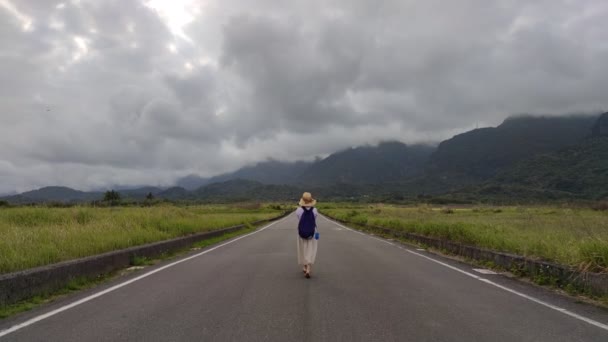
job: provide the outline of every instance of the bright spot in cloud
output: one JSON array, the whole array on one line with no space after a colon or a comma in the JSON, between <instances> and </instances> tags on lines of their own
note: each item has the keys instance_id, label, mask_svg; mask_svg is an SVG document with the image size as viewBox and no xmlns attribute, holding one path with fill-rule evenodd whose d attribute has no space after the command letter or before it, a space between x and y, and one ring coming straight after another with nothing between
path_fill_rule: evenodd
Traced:
<instances>
[{"instance_id":1,"label":"bright spot in cloud","mask_svg":"<svg viewBox=\"0 0 608 342\"><path fill-rule=\"evenodd\" d=\"M165 23L169 29L174 35L192 43L192 39L186 35L183 29L187 24L191 23L200 12L201 1L187 0L149 0L144 4L155 11Z\"/></svg>"},{"instance_id":2,"label":"bright spot in cloud","mask_svg":"<svg viewBox=\"0 0 608 342\"><path fill-rule=\"evenodd\" d=\"M220 106L215 113L216 117L217 115L218 117L223 115L224 113L225 115L226 110L227 110L225 106Z\"/></svg>"},{"instance_id":3,"label":"bright spot in cloud","mask_svg":"<svg viewBox=\"0 0 608 342\"><path fill-rule=\"evenodd\" d=\"M60 3L56 5L56 9L61 9L65 8L65 3Z\"/></svg>"},{"instance_id":4,"label":"bright spot in cloud","mask_svg":"<svg viewBox=\"0 0 608 342\"><path fill-rule=\"evenodd\" d=\"M205 57L200 57L198 61L201 66L208 66L217 67L217 63L213 60L209 58Z\"/></svg>"},{"instance_id":5,"label":"bright spot in cloud","mask_svg":"<svg viewBox=\"0 0 608 342\"><path fill-rule=\"evenodd\" d=\"M193 69L193 65L189 62L187 62L184 64L184 68L188 70L192 70Z\"/></svg>"},{"instance_id":6,"label":"bright spot in cloud","mask_svg":"<svg viewBox=\"0 0 608 342\"><path fill-rule=\"evenodd\" d=\"M0 7L2 7L14 16L20 23L23 31L29 32L33 30L33 20L29 17L18 10L17 7L8 0L0 0Z\"/></svg>"},{"instance_id":7,"label":"bright spot in cloud","mask_svg":"<svg viewBox=\"0 0 608 342\"><path fill-rule=\"evenodd\" d=\"M176 45L171 43L172 44L168 44L167 49L172 53L177 53L177 49Z\"/></svg>"},{"instance_id":8,"label":"bright spot in cloud","mask_svg":"<svg viewBox=\"0 0 608 342\"><path fill-rule=\"evenodd\" d=\"M75 45L76 43L77 50L73 55L72 57L73 61L78 61L88 53L88 48L87 44L86 39L78 36L76 36L73 38Z\"/></svg>"},{"instance_id":9,"label":"bright spot in cloud","mask_svg":"<svg viewBox=\"0 0 608 342\"><path fill-rule=\"evenodd\" d=\"M516 34L520 31L523 31L532 28L537 22L538 21L534 18L529 16L521 15L515 18L515 19L510 26L507 32L507 36L512 36Z\"/></svg>"}]
</instances>

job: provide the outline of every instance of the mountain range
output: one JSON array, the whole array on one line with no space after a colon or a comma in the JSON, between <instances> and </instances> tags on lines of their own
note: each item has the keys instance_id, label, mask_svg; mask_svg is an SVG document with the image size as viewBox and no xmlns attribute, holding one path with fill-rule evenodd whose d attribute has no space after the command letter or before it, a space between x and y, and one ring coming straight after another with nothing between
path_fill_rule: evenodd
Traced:
<instances>
[{"instance_id":1,"label":"mountain range","mask_svg":"<svg viewBox=\"0 0 608 342\"><path fill-rule=\"evenodd\" d=\"M304 170L311 166L314 162L300 161L291 163L273 160L269 160L252 165L244 167L233 172L228 173L209 178L205 178L195 175L190 175L180 179L176 182L178 186L188 190L194 190L208 184L219 183L237 179L244 179L256 181L265 184L289 184L293 183L297 180L297 176Z\"/></svg>"},{"instance_id":2,"label":"mountain range","mask_svg":"<svg viewBox=\"0 0 608 342\"><path fill-rule=\"evenodd\" d=\"M372 200L399 200L429 196L443 196L468 200L525 197L541 200L567 198L600 199L608 197L608 159L608 113L600 115L585 115L562 117L545 117L523 116L507 118L500 126L477 129L457 135L436 145L408 145L395 141L384 142L374 146L359 146L336 152L324 158L311 161L285 162L270 160L247 166L235 171L209 178L192 175L179 179L173 188L145 187L120 191L122 197L141 200L150 192L156 197L171 200L207 201L212 202L256 200L272 201L294 200L306 189L321 198L336 200L367 199ZM41 189L2 198L12 203L33 203L53 201L70 202L83 202L102 199L104 192L83 192L63 187L47 187Z\"/></svg>"},{"instance_id":3,"label":"mountain range","mask_svg":"<svg viewBox=\"0 0 608 342\"><path fill-rule=\"evenodd\" d=\"M577 143L592 133L592 127L598 118L593 116L571 116L569 117L516 117L507 119L499 127L477 129L454 137L441 143L429 162L427 171L429 175L440 177L445 180L454 180L458 183L469 182L475 182L489 179L520 161L536 155L554 152Z\"/></svg>"}]
</instances>

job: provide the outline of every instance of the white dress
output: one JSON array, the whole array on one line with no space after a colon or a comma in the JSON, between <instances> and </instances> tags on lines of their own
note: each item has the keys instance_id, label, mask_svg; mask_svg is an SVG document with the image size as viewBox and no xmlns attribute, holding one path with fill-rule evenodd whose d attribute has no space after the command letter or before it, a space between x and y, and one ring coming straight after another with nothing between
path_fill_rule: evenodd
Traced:
<instances>
[{"instance_id":1,"label":"white dress","mask_svg":"<svg viewBox=\"0 0 608 342\"><path fill-rule=\"evenodd\" d=\"M309 239L304 239L297 235L297 247L298 263L301 265L314 264L316 256L318 240L313 238ZM299 220L304 210L301 206L296 210L296 214ZM314 208L308 208L305 210L313 210L316 219L318 215L317 209L313 207ZM316 227L315 230L316 233Z\"/></svg>"}]
</instances>

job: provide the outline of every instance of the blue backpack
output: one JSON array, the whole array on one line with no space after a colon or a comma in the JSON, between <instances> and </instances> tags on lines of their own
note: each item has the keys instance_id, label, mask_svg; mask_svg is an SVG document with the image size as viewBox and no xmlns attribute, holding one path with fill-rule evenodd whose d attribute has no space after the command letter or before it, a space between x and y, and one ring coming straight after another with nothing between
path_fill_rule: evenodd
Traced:
<instances>
[{"instance_id":1,"label":"blue backpack","mask_svg":"<svg viewBox=\"0 0 608 342\"><path fill-rule=\"evenodd\" d=\"M309 239L313 237L315 232L316 224L314 213L314 209L312 208L308 210L302 206L303 212L300 218L298 228L299 236L304 239Z\"/></svg>"}]
</instances>

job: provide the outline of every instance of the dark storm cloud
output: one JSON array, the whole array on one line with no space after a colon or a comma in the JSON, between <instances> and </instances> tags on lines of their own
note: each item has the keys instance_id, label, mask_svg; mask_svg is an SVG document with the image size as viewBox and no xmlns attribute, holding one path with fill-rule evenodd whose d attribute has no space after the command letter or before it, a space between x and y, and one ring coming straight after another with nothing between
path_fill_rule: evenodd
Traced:
<instances>
[{"instance_id":1,"label":"dark storm cloud","mask_svg":"<svg viewBox=\"0 0 608 342\"><path fill-rule=\"evenodd\" d=\"M4 79L0 84L0 193L52 184L66 185L84 189L112 184L170 184L176 177L190 173L210 175L270 157L292 160L326 154L347 146L398 138L406 142L436 141L481 124L496 124L512 113L560 114L608 109L605 91L608 87L608 5L603 1L438 1L238 1L150 0L68 1L0 0L0 73Z\"/></svg>"}]
</instances>

